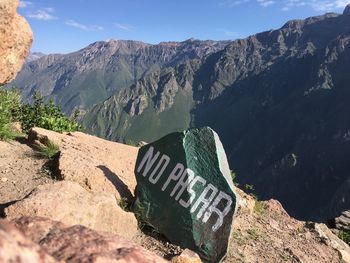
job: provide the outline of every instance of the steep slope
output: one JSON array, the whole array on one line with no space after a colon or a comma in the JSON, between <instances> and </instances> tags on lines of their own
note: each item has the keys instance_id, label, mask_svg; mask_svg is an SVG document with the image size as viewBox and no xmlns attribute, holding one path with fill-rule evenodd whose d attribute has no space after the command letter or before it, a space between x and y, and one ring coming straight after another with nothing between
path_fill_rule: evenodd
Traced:
<instances>
[{"instance_id":1,"label":"steep slope","mask_svg":"<svg viewBox=\"0 0 350 263\"><path fill-rule=\"evenodd\" d=\"M209 125L219 133L224 143L232 167L237 173L240 184L253 184L257 194L262 199L274 198L279 199L290 214L302 219L324 220L335 217L339 212L350 209L350 167L347 156L350 152L349 138L350 124L348 116L349 108L349 91L350 76L347 69L350 68L350 15L347 7L343 15L330 13L322 16L288 22L281 29L262 33L234 42L225 48L202 59L195 59L175 67L155 72L141 79L128 89L117 93L87 113L84 122L91 132L110 139L123 140L142 140L151 141L169 132L189 127Z\"/></svg>"},{"instance_id":2,"label":"steep slope","mask_svg":"<svg viewBox=\"0 0 350 263\"><path fill-rule=\"evenodd\" d=\"M79 108L83 110L87 109L96 103L101 102L110 96L114 91L118 91L131 85L145 74L162 68L179 64L187 60L205 56L213 52L223 49L230 42L224 41L201 41L190 39L183 42L169 42L152 45L134 41L123 41L115 40L103 41L94 43L83 49L73 53L64 55L59 54L43 56L38 59L28 61L23 68L15 80L10 84L17 87L22 91L25 98L28 99L35 91L39 91L46 97L53 98L57 103L61 105L64 111L69 114L75 109Z\"/></svg>"}]
</instances>

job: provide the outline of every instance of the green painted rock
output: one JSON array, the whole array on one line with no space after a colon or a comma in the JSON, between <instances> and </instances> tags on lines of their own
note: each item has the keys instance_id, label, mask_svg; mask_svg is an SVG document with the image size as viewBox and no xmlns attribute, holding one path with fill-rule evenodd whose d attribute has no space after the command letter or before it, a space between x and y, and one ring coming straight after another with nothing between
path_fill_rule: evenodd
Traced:
<instances>
[{"instance_id":1,"label":"green painted rock","mask_svg":"<svg viewBox=\"0 0 350 263\"><path fill-rule=\"evenodd\" d=\"M155 142L142 147L139 151L135 172L137 176L135 211L143 220L163 234L173 243L197 252L205 262L220 262L226 254L230 236L232 223L236 205L236 197L230 171L225 152L218 136L211 128L194 129L179 133L172 133Z\"/></svg>"}]
</instances>

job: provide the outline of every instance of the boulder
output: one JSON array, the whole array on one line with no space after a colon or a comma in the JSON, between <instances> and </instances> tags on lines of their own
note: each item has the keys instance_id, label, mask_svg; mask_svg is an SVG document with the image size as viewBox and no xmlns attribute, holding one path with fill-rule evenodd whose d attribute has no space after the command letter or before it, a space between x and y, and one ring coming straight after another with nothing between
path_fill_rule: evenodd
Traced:
<instances>
[{"instance_id":1,"label":"boulder","mask_svg":"<svg viewBox=\"0 0 350 263\"><path fill-rule=\"evenodd\" d=\"M105 231L121 235L127 238L133 238L137 233L137 221L133 213L126 212L118 206L117 201L113 195L106 193L93 193L88 191L81 187L78 183L65 181L52 184L42 185L38 187L26 198L6 208L5 213L8 219L12 219L19 218L23 216L35 216L44 217L62 222L68 225L75 225L79 224L99 231Z\"/></svg>"},{"instance_id":2,"label":"boulder","mask_svg":"<svg viewBox=\"0 0 350 263\"><path fill-rule=\"evenodd\" d=\"M350 231L350 210L346 211L344 211L339 217L335 218L335 224L336 228L341 230Z\"/></svg>"},{"instance_id":3,"label":"boulder","mask_svg":"<svg viewBox=\"0 0 350 263\"><path fill-rule=\"evenodd\" d=\"M95 231L82 226L67 226L61 223L44 218L30 217L26 217L15 220L16 226L24 233L27 238L40 245L47 253L51 255L57 260L61 262L69 262L112 263L110 262L122 263L126 262L133 263L165 263L166 261L154 254L126 239L117 235L113 235L108 233Z\"/></svg>"},{"instance_id":4,"label":"boulder","mask_svg":"<svg viewBox=\"0 0 350 263\"><path fill-rule=\"evenodd\" d=\"M140 148L135 169L137 182L135 208L135 213L139 214L143 220L163 234L174 244L188 248L198 253L202 260L206 262L219 262L226 254L231 232L232 221L236 208L236 196L226 155L218 136L212 129L207 127L200 129L194 129L183 132L172 133L157 141Z\"/></svg>"},{"instance_id":5,"label":"boulder","mask_svg":"<svg viewBox=\"0 0 350 263\"><path fill-rule=\"evenodd\" d=\"M39 128L33 128L29 134L29 138L30 142L39 141L44 144L48 139L59 145L60 153L57 170L58 170L58 177L63 180L67 180L76 182L86 189L91 191L111 193L118 199L123 198L132 199L136 184L134 169L139 148L105 140L100 138L79 132L67 133L59 133Z\"/></svg>"},{"instance_id":6,"label":"boulder","mask_svg":"<svg viewBox=\"0 0 350 263\"><path fill-rule=\"evenodd\" d=\"M21 68L29 52L32 42L32 32L29 25L23 17L17 14L16 10L19 4L19 0L1 0L0 3L0 74L0 85L7 83L13 79Z\"/></svg>"},{"instance_id":7,"label":"boulder","mask_svg":"<svg viewBox=\"0 0 350 263\"><path fill-rule=\"evenodd\" d=\"M53 263L57 261L45 252L46 251L30 240L25 237L15 226L6 220L0 220L0 262L15 262L38 263Z\"/></svg>"}]
</instances>

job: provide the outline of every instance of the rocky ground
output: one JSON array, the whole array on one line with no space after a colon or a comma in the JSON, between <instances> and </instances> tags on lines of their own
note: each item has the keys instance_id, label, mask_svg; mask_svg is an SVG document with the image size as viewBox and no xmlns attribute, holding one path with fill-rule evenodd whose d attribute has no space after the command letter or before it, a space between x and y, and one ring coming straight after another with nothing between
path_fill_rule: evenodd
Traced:
<instances>
[{"instance_id":1,"label":"rocky ground","mask_svg":"<svg viewBox=\"0 0 350 263\"><path fill-rule=\"evenodd\" d=\"M81 133L61 134L40 129L34 129L27 140L0 142L0 203L2 216L11 221L1 221L0 226L0 261L6 262L17 251L30 254L33 262L158 262L169 260L185 250L170 243L158 233L146 228L141 231L134 215L126 210L127 200L132 199L136 183L133 172L138 148L107 141ZM228 256L224 262L350 262L350 248L333 234L325 225L298 221L291 218L276 200L261 202L237 189L241 197L237 216L234 223L234 228ZM47 160L38 157L30 145L46 143L48 139L59 145L60 151L51 170L47 171ZM197 258L190 261L177 261L173 258L173 262L199 262Z\"/></svg>"}]
</instances>

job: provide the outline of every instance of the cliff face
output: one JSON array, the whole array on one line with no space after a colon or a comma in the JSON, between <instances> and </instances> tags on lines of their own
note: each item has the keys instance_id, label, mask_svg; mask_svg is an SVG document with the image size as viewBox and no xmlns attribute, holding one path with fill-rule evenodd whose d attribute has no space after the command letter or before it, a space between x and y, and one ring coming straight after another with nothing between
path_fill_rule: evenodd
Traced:
<instances>
[{"instance_id":1,"label":"cliff face","mask_svg":"<svg viewBox=\"0 0 350 263\"><path fill-rule=\"evenodd\" d=\"M103 103L97 105L85 115L84 124L91 132L107 138L117 140L152 141L170 132L190 127L210 126L218 132L223 141L230 160L231 167L236 171L239 183L253 185L258 196L264 199L275 198L281 201L289 213L301 219L325 220L334 217L342 211L350 209L349 173L350 169L347 158L350 152L349 137L350 125L348 115L349 109L349 86L350 78L347 70L350 66L350 17L347 10L343 15L332 14L287 22L281 29L262 33L231 43L224 49L206 57L187 61L178 66L157 71L142 78L129 88L115 94Z\"/></svg>"},{"instance_id":2,"label":"cliff face","mask_svg":"<svg viewBox=\"0 0 350 263\"><path fill-rule=\"evenodd\" d=\"M21 68L29 52L32 41L32 32L28 24L24 18L17 14L16 10L19 4L19 0L2 0L0 3L0 74L0 85L7 83L13 79Z\"/></svg>"}]
</instances>

